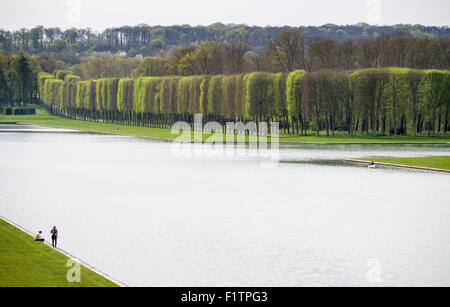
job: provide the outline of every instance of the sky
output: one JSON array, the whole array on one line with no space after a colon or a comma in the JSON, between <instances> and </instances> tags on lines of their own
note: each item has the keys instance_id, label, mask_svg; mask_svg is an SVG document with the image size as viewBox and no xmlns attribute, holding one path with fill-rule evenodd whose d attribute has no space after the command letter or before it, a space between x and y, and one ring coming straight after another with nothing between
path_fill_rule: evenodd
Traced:
<instances>
[{"instance_id":1,"label":"sky","mask_svg":"<svg viewBox=\"0 0 450 307\"><path fill-rule=\"evenodd\" d=\"M90 28L101 31L109 27L116 27L126 25L132 26L144 23L150 25L209 25L216 22L254 25L261 26L306 26L310 25L315 26L331 23L339 25L356 24L360 22L365 22L376 25L415 24L446 26L450 25L449 19L450 5L450 0L313 0L160 0L13 0L2 0L0 4L0 29L15 30L22 28L31 28L38 25L49 27L57 26L63 29L74 27L83 28Z\"/></svg>"}]
</instances>

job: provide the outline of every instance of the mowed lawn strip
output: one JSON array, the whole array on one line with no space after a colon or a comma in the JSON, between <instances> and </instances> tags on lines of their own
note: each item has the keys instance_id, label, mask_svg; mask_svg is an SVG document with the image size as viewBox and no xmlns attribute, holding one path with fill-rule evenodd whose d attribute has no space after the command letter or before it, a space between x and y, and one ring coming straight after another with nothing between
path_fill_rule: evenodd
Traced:
<instances>
[{"instance_id":1,"label":"mowed lawn strip","mask_svg":"<svg viewBox=\"0 0 450 307\"><path fill-rule=\"evenodd\" d=\"M450 143L450 135L432 137L424 136L375 136L377 137L360 135L356 136L349 136L344 134L340 135L338 134L334 137L324 135L318 136L314 135L302 136L286 136L282 135L280 138L280 143L312 143L335 144L406 144L416 144L439 143L441 144Z\"/></svg>"},{"instance_id":2,"label":"mowed lawn strip","mask_svg":"<svg viewBox=\"0 0 450 307\"><path fill-rule=\"evenodd\" d=\"M357 159L359 160L366 161L370 162L371 161L383 163L387 163L394 164L409 166L420 167L440 169L446 170L450 170L450 156L443 156L441 157L423 157L401 158L384 158L362 159Z\"/></svg>"},{"instance_id":3,"label":"mowed lawn strip","mask_svg":"<svg viewBox=\"0 0 450 307\"><path fill-rule=\"evenodd\" d=\"M66 276L70 268L66 265L69 258L40 242L34 242L33 237L0 219L0 287L117 287L117 285L83 266L81 266L81 282L69 283Z\"/></svg>"},{"instance_id":4,"label":"mowed lawn strip","mask_svg":"<svg viewBox=\"0 0 450 307\"><path fill-rule=\"evenodd\" d=\"M68 119L51 115L43 109L37 108L37 115L12 116L0 115L0 122L15 122L45 126L106 133L144 137L167 140L175 140L180 134L172 134L171 129L161 128L153 128L96 122ZM318 137L312 132L307 136L297 136L280 134L280 143L324 143L322 144L333 143L345 144L352 143L356 144L391 143L450 143L450 135L443 135L434 137L424 136L378 136L376 137L363 135L349 136L344 133L339 133L334 137L326 136L323 131L322 135ZM212 135L205 134L202 139L205 141ZM247 135L246 140L249 140Z\"/></svg>"},{"instance_id":5,"label":"mowed lawn strip","mask_svg":"<svg viewBox=\"0 0 450 307\"><path fill-rule=\"evenodd\" d=\"M86 121L69 119L50 115L45 113L40 115L9 116L0 115L0 122L15 122L27 124L41 125L41 126L62 128L87 131L109 133L125 135L129 135L158 138L170 140L175 139L178 135L172 135L170 129L157 128L153 128L105 123Z\"/></svg>"}]
</instances>

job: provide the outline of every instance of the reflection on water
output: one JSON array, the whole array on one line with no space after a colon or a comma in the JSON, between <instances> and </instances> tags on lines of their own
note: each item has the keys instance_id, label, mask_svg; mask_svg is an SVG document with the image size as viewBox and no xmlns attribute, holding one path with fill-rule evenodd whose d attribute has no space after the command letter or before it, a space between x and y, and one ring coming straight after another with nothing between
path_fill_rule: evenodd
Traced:
<instances>
[{"instance_id":1,"label":"reflection on water","mask_svg":"<svg viewBox=\"0 0 450 307\"><path fill-rule=\"evenodd\" d=\"M406 145L400 144L396 145L388 144L363 144L355 145L351 144L331 145L323 144L325 145L304 144L306 145L297 145L293 148L292 145L287 145L283 146L283 152L282 159L297 161L326 160L355 158L378 157L410 157L433 156L437 156L450 155L450 146L446 144L438 145Z\"/></svg>"},{"instance_id":2,"label":"reflection on water","mask_svg":"<svg viewBox=\"0 0 450 307\"><path fill-rule=\"evenodd\" d=\"M60 229L62 248L129 285L160 286L352 286L379 285L368 282L369 259L380 260L382 285L450 285L450 240L449 175L393 169L370 170L338 163L331 165L327 161L358 157L391 156L432 156L449 154L449 146L373 145L321 145L281 146L280 160L303 163L282 163L274 169L261 168L257 157L203 158L174 158L171 153L171 144L129 137L64 133L0 133L0 214L33 231L43 230L46 234L55 223Z\"/></svg>"},{"instance_id":3,"label":"reflection on water","mask_svg":"<svg viewBox=\"0 0 450 307\"><path fill-rule=\"evenodd\" d=\"M62 128L51 128L33 125L17 124L0 124L0 133L4 134L9 133L85 133L82 131L80 131Z\"/></svg>"}]
</instances>

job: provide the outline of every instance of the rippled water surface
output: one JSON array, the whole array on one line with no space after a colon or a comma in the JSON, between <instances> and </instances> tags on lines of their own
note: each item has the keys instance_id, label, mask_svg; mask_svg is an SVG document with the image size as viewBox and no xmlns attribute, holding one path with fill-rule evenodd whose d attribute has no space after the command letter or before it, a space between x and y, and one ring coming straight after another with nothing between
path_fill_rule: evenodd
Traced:
<instances>
[{"instance_id":1,"label":"rippled water surface","mask_svg":"<svg viewBox=\"0 0 450 307\"><path fill-rule=\"evenodd\" d=\"M450 175L397 169L370 169L340 162L344 158L395 156L433 156L450 154L450 147L446 145L321 145L281 146L280 157L281 163L276 167L264 167L259 156L239 156L232 153L229 157L197 155L178 157L169 143L119 136L95 135L64 130L29 126L0 125L0 214L32 231L44 230L46 234L55 223L60 229L60 247L130 286L376 286L431 285L450 286ZM381 283L374 283L373 277L380 271ZM202 145L195 147L192 152L203 151Z\"/></svg>"}]
</instances>

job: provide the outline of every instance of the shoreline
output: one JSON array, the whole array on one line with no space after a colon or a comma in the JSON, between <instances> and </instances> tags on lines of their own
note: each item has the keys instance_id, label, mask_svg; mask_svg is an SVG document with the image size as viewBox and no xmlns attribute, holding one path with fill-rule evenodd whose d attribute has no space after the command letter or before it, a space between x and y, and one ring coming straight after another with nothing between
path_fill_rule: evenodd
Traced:
<instances>
[{"instance_id":1,"label":"shoreline","mask_svg":"<svg viewBox=\"0 0 450 307\"><path fill-rule=\"evenodd\" d=\"M446 173L450 173L450 170L434 168L415 166L407 165L390 163L380 162L374 162L376 166L383 166L400 168L411 169L429 171ZM368 165L370 162L365 160L353 159L344 159L345 162L364 164Z\"/></svg>"},{"instance_id":2,"label":"shoreline","mask_svg":"<svg viewBox=\"0 0 450 307\"><path fill-rule=\"evenodd\" d=\"M115 284L120 287L128 287L127 285L100 271L94 267L81 260L67 252L61 249L52 247L51 243L46 240L44 244L63 255L72 260L79 263L87 269L93 272ZM24 233L34 238L34 235L28 230L6 218L0 215L0 219Z\"/></svg>"},{"instance_id":3,"label":"shoreline","mask_svg":"<svg viewBox=\"0 0 450 307\"><path fill-rule=\"evenodd\" d=\"M61 126L55 126L47 125L22 122L15 122L15 124L24 125L33 125L48 128L60 128L70 130L72 130L76 132L83 132L102 135L120 136L135 137L140 138L149 139L157 141L173 142L177 140L174 139L172 140L170 139L161 138L146 136L142 136L131 134L124 134L111 132L94 130L75 128L69 128Z\"/></svg>"},{"instance_id":4,"label":"shoreline","mask_svg":"<svg viewBox=\"0 0 450 307\"><path fill-rule=\"evenodd\" d=\"M286 145L292 144L293 145L450 145L450 142L309 142L291 141L293 142L285 141L280 140L286 137L280 137L279 144ZM134 137L158 141L162 141L171 143L174 142L182 142L175 139L163 138L156 137L150 136L144 136L132 134L120 133L78 128L69 128L62 125L48 125L25 122L16 121L14 122L0 122L0 124L10 124L29 125L33 125L50 128L62 128L71 130L88 132L98 134L118 136L125 136ZM246 142L244 143L235 141L234 144L248 144L253 142ZM193 144L196 142L192 141L190 142L183 142L189 144ZM205 144L205 141L201 142Z\"/></svg>"}]
</instances>

